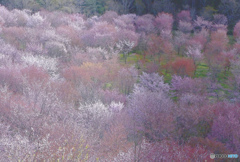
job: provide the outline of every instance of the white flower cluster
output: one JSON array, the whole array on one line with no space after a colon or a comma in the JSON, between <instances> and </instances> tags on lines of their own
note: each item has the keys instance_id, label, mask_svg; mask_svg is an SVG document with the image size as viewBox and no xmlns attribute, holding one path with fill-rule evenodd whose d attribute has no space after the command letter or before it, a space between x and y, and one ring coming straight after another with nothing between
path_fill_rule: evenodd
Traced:
<instances>
[{"instance_id":1,"label":"white flower cluster","mask_svg":"<svg viewBox=\"0 0 240 162\"><path fill-rule=\"evenodd\" d=\"M96 61L99 60L108 60L110 56L110 53L106 50L103 48L99 47L97 48L87 47L87 52L92 59Z\"/></svg>"},{"instance_id":2,"label":"white flower cluster","mask_svg":"<svg viewBox=\"0 0 240 162\"><path fill-rule=\"evenodd\" d=\"M85 22L83 18L79 16L76 15L75 17L74 15L75 21L71 21L67 22L69 23L69 26L73 27L75 30L80 31L84 29L85 29Z\"/></svg>"},{"instance_id":3,"label":"white flower cluster","mask_svg":"<svg viewBox=\"0 0 240 162\"><path fill-rule=\"evenodd\" d=\"M33 14L29 20L28 18L27 26L30 27L36 27L42 25L45 20L46 19L42 17L38 11L37 13Z\"/></svg>"},{"instance_id":4,"label":"white flower cluster","mask_svg":"<svg viewBox=\"0 0 240 162\"><path fill-rule=\"evenodd\" d=\"M89 114L89 113L93 115L91 116L95 119L104 118L102 119L110 117L112 114L112 113L107 106L102 103L101 101L97 101L97 102L91 104L83 105L80 106L79 109L83 114L85 113Z\"/></svg>"},{"instance_id":5,"label":"white flower cluster","mask_svg":"<svg viewBox=\"0 0 240 162\"><path fill-rule=\"evenodd\" d=\"M57 64L58 64L56 59L54 58L46 57L42 56L38 56L28 55L29 54L22 56L22 60L26 63L25 64L29 66L34 65L38 67L40 67L44 69L45 70L46 70L51 73L55 73L57 70Z\"/></svg>"},{"instance_id":6,"label":"white flower cluster","mask_svg":"<svg viewBox=\"0 0 240 162\"><path fill-rule=\"evenodd\" d=\"M123 41L119 41L116 45L117 49L119 49L119 51L123 52L125 54L129 53L135 45L135 42L128 40L121 40Z\"/></svg>"},{"instance_id":7,"label":"white flower cluster","mask_svg":"<svg viewBox=\"0 0 240 162\"><path fill-rule=\"evenodd\" d=\"M124 104L120 102L116 103L118 102L112 101L109 107L110 107L111 111L118 112L119 112L124 108Z\"/></svg>"},{"instance_id":8,"label":"white flower cluster","mask_svg":"<svg viewBox=\"0 0 240 162\"><path fill-rule=\"evenodd\" d=\"M192 57L195 61L202 59L203 55L201 52L202 47L200 45L198 46L191 47L193 46L191 46L187 48L187 53L186 53L188 57Z\"/></svg>"}]
</instances>

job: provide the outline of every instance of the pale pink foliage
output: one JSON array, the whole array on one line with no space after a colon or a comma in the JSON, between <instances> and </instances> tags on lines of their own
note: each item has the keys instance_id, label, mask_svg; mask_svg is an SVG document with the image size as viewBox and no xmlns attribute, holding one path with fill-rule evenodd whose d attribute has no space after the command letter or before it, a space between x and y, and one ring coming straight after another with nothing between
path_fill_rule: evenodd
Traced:
<instances>
[{"instance_id":1,"label":"pale pink foliage","mask_svg":"<svg viewBox=\"0 0 240 162\"><path fill-rule=\"evenodd\" d=\"M239 22L235 25L234 30L234 35L236 39L240 39L240 22Z\"/></svg>"},{"instance_id":2,"label":"pale pink foliage","mask_svg":"<svg viewBox=\"0 0 240 162\"><path fill-rule=\"evenodd\" d=\"M178 21L191 22L192 18L191 19L190 11L186 10L182 10L181 12L177 14L177 17Z\"/></svg>"},{"instance_id":3,"label":"pale pink foliage","mask_svg":"<svg viewBox=\"0 0 240 162\"><path fill-rule=\"evenodd\" d=\"M193 28L193 26L190 22L180 21L179 22L178 30L183 31L181 32L187 33L191 32Z\"/></svg>"},{"instance_id":4,"label":"pale pink foliage","mask_svg":"<svg viewBox=\"0 0 240 162\"><path fill-rule=\"evenodd\" d=\"M160 33L163 32L170 31L172 30L173 20L174 22L173 17L171 14L165 13L159 13L157 17L155 19L155 25L157 29L158 29Z\"/></svg>"},{"instance_id":5,"label":"pale pink foliage","mask_svg":"<svg viewBox=\"0 0 240 162\"><path fill-rule=\"evenodd\" d=\"M211 29L212 23L213 22L210 22L206 20L205 20L201 17L197 17L197 20L195 20L193 26L194 24L194 29L196 30L200 30L201 31L203 29L208 30L206 29Z\"/></svg>"},{"instance_id":6,"label":"pale pink foliage","mask_svg":"<svg viewBox=\"0 0 240 162\"><path fill-rule=\"evenodd\" d=\"M42 44L30 42L30 44L29 42L26 46L26 50L34 55L46 55L47 53L46 49L44 49Z\"/></svg>"},{"instance_id":7,"label":"pale pink foliage","mask_svg":"<svg viewBox=\"0 0 240 162\"><path fill-rule=\"evenodd\" d=\"M108 51L105 49L100 47L96 48L94 48L88 47L86 51L89 56L90 59L94 62L100 62L102 61L111 59L114 54L117 54L113 51Z\"/></svg>"},{"instance_id":8,"label":"pale pink foliage","mask_svg":"<svg viewBox=\"0 0 240 162\"><path fill-rule=\"evenodd\" d=\"M191 46L187 47L187 51L186 55L189 57L193 58L193 59L196 64L196 61L198 61L202 59L203 59L203 55L201 51L202 48L201 45L194 45L196 46Z\"/></svg>"},{"instance_id":9,"label":"pale pink foliage","mask_svg":"<svg viewBox=\"0 0 240 162\"><path fill-rule=\"evenodd\" d=\"M1 20L4 25L9 26L10 26L15 24L14 20L15 21L13 16L9 10L5 7L4 6L0 6L0 14L2 19Z\"/></svg>"},{"instance_id":10,"label":"pale pink foliage","mask_svg":"<svg viewBox=\"0 0 240 162\"><path fill-rule=\"evenodd\" d=\"M126 103L127 98L126 97L125 95L121 94L116 90L102 90L100 93L100 97L102 102L105 104L110 104L111 102L115 102Z\"/></svg>"},{"instance_id":11,"label":"pale pink foliage","mask_svg":"<svg viewBox=\"0 0 240 162\"><path fill-rule=\"evenodd\" d=\"M169 88L168 84L164 84L162 77L155 73L149 74L144 73L140 79L140 83L136 84L132 94L130 95L128 107L128 113L131 118L129 125L129 131L134 141L137 142L136 140L141 136L144 135L151 140L157 140L166 138L170 135L173 128L173 121L171 113L172 111L173 103L168 95ZM139 133L143 131L143 134Z\"/></svg>"},{"instance_id":12,"label":"pale pink foliage","mask_svg":"<svg viewBox=\"0 0 240 162\"><path fill-rule=\"evenodd\" d=\"M143 73L140 77L140 84L139 82L138 86L145 88L150 91L153 92L161 92L168 93L170 89L169 85L164 83L163 76L160 76L156 73L149 74L145 73Z\"/></svg>"},{"instance_id":13,"label":"pale pink foliage","mask_svg":"<svg viewBox=\"0 0 240 162\"><path fill-rule=\"evenodd\" d=\"M138 45L139 36L140 35L135 32L130 30L122 29L117 32L117 41L116 46L119 51L120 52L121 52L125 55L125 59L126 59L126 55L131 52L132 49Z\"/></svg>"},{"instance_id":14,"label":"pale pink foliage","mask_svg":"<svg viewBox=\"0 0 240 162\"><path fill-rule=\"evenodd\" d=\"M154 16L153 16L149 14L148 14L146 15L145 15L137 17L136 22L135 20L136 27L138 32L145 32L146 34L153 33L155 31L154 20Z\"/></svg>"},{"instance_id":15,"label":"pale pink foliage","mask_svg":"<svg viewBox=\"0 0 240 162\"><path fill-rule=\"evenodd\" d=\"M12 62L12 63L19 62L21 57L21 52L18 50L13 46L9 44L7 44L2 40L0 40L1 43L0 52L5 61L8 60Z\"/></svg>"},{"instance_id":16,"label":"pale pink foliage","mask_svg":"<svg viewBox=\"0 0 240 162\"><path fill-rule=\"evenodd\" d=\"M125 94L129 94L133 89L134 85L135 84L137 80L138 74L137 70L133 67L129 67L131 68L122 68L118 73L118 83L119 91Z\"/></svg>"},{"instance_id":17,"label":"pale pink foliage","mask_svg":"<svg viewBox=\"0 0 240 162\"><path fill-rule=\"evenodd\" d=\"M175 74L172 78L171 85L171 89L176 92L173 92L177 95L175 96L180 96L185 94L188 93L196 94L200 94L204 92L204 85L202 80L200 79L193 79L189 77L185 77L183 78L180 76L176 76Z\"/></svg>"},{"instance_id":18,"label":"pale pink foliage","mask_svg":"<svg viewBox=\"0 0 240 162\"><path fill-rule=\"evenodd\" d=\"M84 33L81 37L82 40L85 46L89 46L98 47L100 46L106 48L113 48L113 47L115 44L117 38L116 35L117 31L115 26L112 25L107 22L96 22L91 29L84 32Z\"/></svg>"},{"instance_id":19,"label":"pale pink foliage","mask_svg":"<svg viewBox=\"0 0 240 162\"><path fill-rule=\"evenodd\" d=\"M228 40L227 31L225 30L218 30L211 33L211 41L208 45L209 54L212 55L217 54L223 51L224 50L226 50L229 39Z\"/></svg>"},{"instance_id":20,"label":"pale pink foliage","mask_svg":"<svg viewBox=\"0 0 240 162\"><path fill-rule=\"evenodd\" d=\"M45 18L41 16L39 12L35 13L33 15L29 16L28 20L26 24L27 27L32 27L33 28L38 27L42 27L43 23L44 25Z\"/></svg>"},{"instance_id":21,"label":"pale pink foliage","mask_svg":"<svg viewBox=\"0 0 240 162\"><path fill-rule=\"evenodd\" d=\"M83 30L84 28L85 30L85 22L86 24L84 17L82 15L78 14L72 14L70 15L69 16L68 21L68 25L72 27L77 31L79 32Z\"/></svg>"},{"instance_id":22,"label":"pale pink foliage","mask_svg":"<svg viewBox=\"0 0 240 162\"><path fill-rule=\"evenodd\" d=\"M190 35L186 33L184 33L180 31L176 31L174 39L174 45L176 49L178 54L182 53L181 52L181 49L183 49L187 43L190 38Z\"/></svg>"},{"instance_id":23,"label":"pale pink foliage","mask_svg":"<svg viewBox=\"0 0 240 162\"><path fill-rule=\"evenodd\" d=\"M121 29L125 29L133 31L135 31L134 20L136 19L136 15L134 14L125 14L127 15L122 15L114 19L114 23L117 27Z\"/></svg>"},{"instance_id":24,"label":"pale pink foliage","mask_svg":"<svg viewBox=\"0 0 240 162\"><path fill-rule=\"evenodd\" d=\"M188 44L197 45L201 45L203 49L205 47L207 42L209 39L209 34L208 30L201 30L200 32L196 33L195 34L192 40L188 42L190 43Z\"/></svg>"},{"instance_id":25,"label":"pale pink foliage","mask_svg":"<svg viewBox=\"0 0 240 162\"><path fill-rule=\"evenodd\" d=\"M106 21L110 23L113 23L114 19L115 19L119 16L116 12L112 11L107 11L101 16L101 20L104 21Z\"/></svg>"}]
</instances>

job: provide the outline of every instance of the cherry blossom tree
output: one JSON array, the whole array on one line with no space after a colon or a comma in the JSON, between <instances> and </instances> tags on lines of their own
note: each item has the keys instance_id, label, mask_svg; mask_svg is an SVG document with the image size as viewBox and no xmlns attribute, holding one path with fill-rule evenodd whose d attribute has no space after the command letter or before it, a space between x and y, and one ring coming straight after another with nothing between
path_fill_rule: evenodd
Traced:
<instances>
[{"instance_id":1,"label":"cherry blossom tree","mask_svg":"<svg viewBox=\"0 0 240 162\"><path fill-rule=\"evenodd\" d=\"M187 47L187 51L186 55L189 57L193 58L194 62L194 65L197 66L197 61L201 61L199 60L203 59L203 55L201 51L202 47L200 45L196 45L192 47L190 46L191 47Z\"/></svg>"},{"instance_id":2,"label":"cherry blossom tree","mask_svg":"<svg viewBox=\"0 0 240 162\"><path fill-rule=\"evenodd\" d=\"M195 46L196 45L200 45L202 48L202 50L205 50L207 43L209 40L209 31L207 30L201 30L201 31L197 33L195 32L194 36L193 37L193 38L188 41L188 44L191 45Z\"/></svg>"},{"instance_id":3,"label":"cherry blossom tree","mask_svg":"<svg viewBox=\"0 0 240 162\"><path fill-rule=\"evenodd\" d=\"M164 56L168 56L166 57L169 58L172 56L173 50L173 44L169 41L167 41L163 38L165 37L162 37L154 35L149 35L149 39L147 43L148 43L146 54L149 55L152 60L155 61L155 56L157 56L158 62L160 62L161 56L166 55Z\"/></svg>"},{"instance_id":4,"label":"cherry blossom tree","mask_svg":"<svg viewBox=\"0 0 240 162\"><path fill-rule=\"evenodd\" d=\"M101 20L104 21L106 21L110 23L113 23L114 19L115 19L119 16L116 12L112 11L107 11L101 16Z\"/></svg>"},{"instance_id":5,"label":"cherry blossom tree","mask_svg":"<svg viewBox=\"0 0 240 162\"><path fill-rule=\"evenodd\" d=\"M160 32L162 36L170 39L171 37L171 32L173 23L174 19L173 21L173 16L171 14L165 13L159 13L157 17L155 19L155 25L158 30L159 34Z\"/></svg>"},{"instance_id":6,"label":"cherry blossom tree","mask_svg":"<svg viewBox=\"0 0 240 162\"><path fill-rule=\"evenodd\" d=\"M99 93L101 93L100 97L102 102L105 104L111 104L112 102L121 103L126 103L127 99L125 95L121 94L116 90L112 89L114 90L103 90Z\"/></svg>"},{"instance_id":7,"label":"cherry blossom tree","mask_svg":"<svg viewBox=\"0 0 240 162\"><path fill-rule=\"evenodd\" d=\"M179 20L178 29L178 30L183 31L181 32L187 33L191 32L193 30L193 26L190 22L180 21Z\"/></svg>"},{"instance_id":8,"label":"cherry blossom tree","mask_svg":"<svg viewBox=\"0 0 240 162\"><path fill-rule=\"evenodd\" d=\"M118 17L115 19L114 18L114 23L118 28L123 29L134 31L135 31L135 29L134 22L137 16L134 14L124 14L126 15L122 15Z\"/></svg>"},{"instance_id":9,"label":"cherry blossom tree","mask_svg":"<svg viewBox=\"0 0 240 162\"><path fill-rule=\"evenodd\" d=\"M2 44L0 50L0 51L4 58L4 60L8 60L11 61L12 64L17 63L21 60L21 51L17 50L15 47L15 46L8 44L7 44L2 40L0 40L1 44Z\"/></svg>"},{"instance_id":10,"label":"cherry blossom tree","mask_svg":"<svg viewBox=\"0 0 240 162\"><path fill-rule=\"evenodd\" d=\"M206 90L206 84L205 86L202 79L196 79L198 78L193 79L189 77L183 77L174 75L172 78L171 85L171 90L175 91L174 92L174 95L179 96L186 94L194 94L198 95L199 94L203 96Z\"/></svg>"},{"instance_id":11,"label":"cherry blossom tree","mask_svg":"<svg viewBox=\"0 0 240 162\"><path fill-rule=\"evenodd\" d=\"M130 97L129 105L128 106L128 110L131 120L131 122L129 126L129 130L135 144L135 149L139 142L141 136L144 136L150 140L155 140L167 138L170 134L173 127L172 122L173 119L171 115L172 108L173 104L171 100L168 95L169 86L163 83L162 77L155 73L149 74L143 73L143 75L140 79L140 84L136 85L134 90Z\"/></svg>"},{"instance_id":12,"label":"cherry blossom tree","mask_svg":"<svg viewBox=\"0 0 240 162\"><path fill-rule=\"evenodd\" d=\"M136 27L138 32L145 32L146 34L153 33L155 31L154 22L153 24L154 20L154 16L150 15L145 15L137 17L136 22L135 20Z\"/></svg>"},{"instance_id":13,"label":"cherry blossom tree","mask_svg":"<svg viewBox=\"0 0 240 162\"><path fill-rule=\"evenodd\" d=\"M234 30L234 35L236 39L239 39L240 35L240 29L239 31L240 27L240 22L239 22L235 25Z\"/></svg>"},{"instance_id":14,"label":"cherry blossom tree","mask_svg":"<svg viewBox=\"0 0 240 162\"><path fill-rule=\"evenodd\" d=\"M138 76L138 74L135 68L134 70L134 67L131 67L129 68L125 68L121 69L118 73L118 83L119 91L125 94L126 95L127 95L131 92L133 88L135 83L136 83Z\"/></svg>"},{"instance_id":15,"label":"cherry blossom tree","mask_svg":"<svg viewBox=\"0 0 240 162\"><path fill-rule=\"evenodd\" d=\"M187 10L183 10L177 14L177 19L178 21L191 22L192 18L191 19L190 11Z\"/></svg>"},{"instance_id":16,"label":"cherry blossom tree","mask_svg":"<svg viewBox=\"0 0 240 162\"><path fill-rule=\"evenodd\" d=\"M174 42L174 46L176 49L178 55L182 54L185 46L187 42L187 41L189 38L189 34L183 33L185 32L177 31L176 32L173 40Z\"/></svg>"},{"instance_id":17,"label":"cherry blossom tree","mask_svg":"<svg viewBox=\"0 0 240 162\"><path fill-rule=\"evenodd\" d=\"M35 13L29 17L29 18L26 24L27 27L32 27L32 28L36 27L40 27L44 24L45 18L41 15L40 14L38 11L37 13Z\"/></svg>"},{"instance_id":18,"label":"cherry blossom tree","mask_svg":"<svg viewBox=\"0 0 240 162\"><path fill-rule=\"evenodd\" d=\"M225 59L226 60L224 55L221 55L221 52L227 49L228 40L227 31L223 30L219 30L217 31L212 33L211 36L211 41L206 48L205 56L207 59L207 63L211 72L210 74L211 74L213 81L216 80L217 76L224 70Z\"/></svg>"},{"instance_id":19,"label":"cherry blossom tree","mask_svg":"<svg viewBox=\"0 0 240 162\"><path fill-rule=\"evenodd\" d=\"M119 50L119 52L123 54L123 56L125 64L126 64L128 55L132 50L133 48L137 46L139 37L139 35L133 31L124 29L125 30L119 30L117 34L118 39L116 45L117 50Z\"/></svg>"},{"instance_id":20,"label":"cherry blossom tree","mask_svg":"<svg viewBox=\"0 0 240 162\"><path fill-rule=\"evenodd\" d=\"M193 24L194 26L194 30L199 31L201 31L203 29L207 30L211 29L212 23L213 22L210 22L206 20L205 20L201 17L197 17L197 21L196 19Z\"/></svg>"},{"instance_id":21,"label":"cherry blossom tree","mask_svg":"<svg viewBox=\"0 0 240 162\"><path fill-rule=\"evenodd\" d=\"M117 31L115 27L115 26L112 25L106 22L98 22L93 25L93 27L89 30L85 31L81 37L82 40L85 46L98 47L102 47L106 49L113 48L115 44L116 40L116 35Z\"/></svg>"}]
</instances>

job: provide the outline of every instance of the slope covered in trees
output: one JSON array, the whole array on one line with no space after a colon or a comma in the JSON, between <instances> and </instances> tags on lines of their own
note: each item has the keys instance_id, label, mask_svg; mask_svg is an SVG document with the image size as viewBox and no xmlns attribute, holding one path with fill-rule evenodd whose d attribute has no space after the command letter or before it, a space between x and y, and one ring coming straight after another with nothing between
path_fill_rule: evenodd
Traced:
<instances>
[{"instance_id":1,"label":"slope covered in trees","mask_svg":"<svg viewBox=\"0 0 240 162\"><path fill-rule=\"evenodd\" d=\"M119 15L115 12L109 11L101 16L87 17L80 14L69 14L62 12L56 12L43 11L32 13L28 10L9 10L0 5L0 157L0 161L106 161L126 162L137 161L199 161L210 160L210 153L223 154L231 153L240 155L240 54L240 21L234 28L234 38L227 36L227 19L224 15L218 14L214 15L212 21L199 17L192 19L190 10L184 10L178 13L175 17L168 13L160 12L155 16L148 14L141 16L130 14ZM177 30L173 30L173 24L177 25Z\"/></svg>"},{"instance_id":2,"label":"slope covered in trees","mask_svg":"<svg viewBox=\"0 0 240 162\"><path fill-rule=\"evenodd\" d=\"M228 19L231 25L235 23L239 19L240 11L240 4L239 0L1 0L0 3L7 6L11 9L15 8L22 9L30 9L34 11L38 11L43 8L50 11L55 11L55 10L67 12L69 13L76 12L90 16L98 14L102 15L105 11L112 10L120 14L134 13L138 15L148 14L152 14L156 15L160 12L164 12L171 13L176 15L179 11L189 9L192 17L196 18L196 15L201 16L209 20L213 18L213 14L224 14Z\"/></svg>"}]
</instances>

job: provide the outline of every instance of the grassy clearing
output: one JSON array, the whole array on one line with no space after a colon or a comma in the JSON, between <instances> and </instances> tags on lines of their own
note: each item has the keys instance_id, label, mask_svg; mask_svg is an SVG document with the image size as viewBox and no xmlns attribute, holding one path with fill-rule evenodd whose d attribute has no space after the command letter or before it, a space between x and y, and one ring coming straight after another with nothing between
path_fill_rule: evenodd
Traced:
<instances>
[{"instance_id":1,"label":"grassy clearing","mask_svg":"<svg viewBox=\"0 0 240 162\"><path fill-rule=\"evenodd\" d=\"M203 62L201 62L201 63L197 65L196 71L194 77L195 78L202 78L207 77L208 71L209 73L209 68L207 64ZM133 65L141 71L144 69L141 69L138 63L139 63L139 61L143 59L143 55L130 53L127 58L127 64L129 65ZM224 71L220 73L219 73L217 77L218 82L220 83L223 88L228 89L230 88L227 82L228 78L232 75L230 71ZM159 74L162 74L166 83L170 83L172 78L172 74L168 72L167 73L165 69L159 69ZM120 62L124 64L124 59L123 54L120 54ZM164 66L166 63L167 65L166 61L164 58L165 61L161 61L160 66ZM146 58L145 61L147 62L151 62L151 58ZM233 38L231 39L234 40L233 36L228 36ZM141 67L144 68L145 66Z\"/></svg>"},{"instance_id":2,"label":"grassy clearing","mask_svg":"<svg viewBox=\"0 0 240 162\"><path fill-rule=\"evenodd\" d=\"M228 35L229 43L231 45L235 44L236 41L233 35Z\"/></svg>"},{"instance_id":3,"label":"grassy clearing","mask_svg":"<svg viewBox=\"0 0 240 162\"><path fill-rule=\"evenodd\" d=\"M209 72L209 67L204 63L200 63L197 67L195 74L195 78L201 78L206 77L208 72Z\"/></svg>"}]
</instances>

